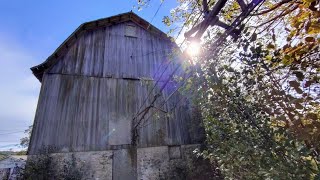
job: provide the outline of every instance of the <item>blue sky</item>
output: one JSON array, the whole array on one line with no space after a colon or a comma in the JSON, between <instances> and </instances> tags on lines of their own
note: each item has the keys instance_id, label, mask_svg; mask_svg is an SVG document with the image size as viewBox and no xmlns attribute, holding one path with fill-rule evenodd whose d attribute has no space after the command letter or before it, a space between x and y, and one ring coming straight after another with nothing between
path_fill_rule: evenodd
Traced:
<instances>
[{"instance_id":1,"label":"blue sky","mask_svg":"<svg viewBox=\"0 0 320 180\"><path fill-rule=\"evenodd\" d=\"M0 93L0 150L17 149L15 144L19 144L21 138L25 136L23 132L27 127L33 123L40 88L40 84L29 68L44 61L79 25L85 22L126 12L133 10L137 14L149 22L154 15L160 4L160 0L152 0L149 6L140 11L132 8L137 4L137 0L95 0L91 1L87 0L56 0L52 1L40 0L0 0L0 80L1 84ZM177 5L176 0L165 0L152 24L166 33L169 29L162 24L162 17L169 14L171 9Z\"/></svg>"}]
</instances>

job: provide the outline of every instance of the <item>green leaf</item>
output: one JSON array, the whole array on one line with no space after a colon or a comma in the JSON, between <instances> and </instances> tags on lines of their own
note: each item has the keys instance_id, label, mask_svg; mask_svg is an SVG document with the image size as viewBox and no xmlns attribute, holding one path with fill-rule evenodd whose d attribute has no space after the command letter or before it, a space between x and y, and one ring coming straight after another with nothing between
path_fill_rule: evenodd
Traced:
<instances>
[{"instance_id":1,"label":"green leaf","mask_svg":"<svg viewBox=\"0 0 320 180\"><path fill-rule=\"evenodd\" d=\"M286 60L290 60L291 56L286 54L285 56L284 54L284 59Z\"/></svg>"},{"instance_id":2,"label":"green leaf","mask_svg":"<svg viewBox=\"0 0 320 180\"><path fill-rule=\"evenodd\" d=\"M273 55L267 55L266 58L266 60L271 61L273 57L271 56Z\"/></svg>"},{"instance_id":3,"label":"green leaf","mask_svg":"<svg viewBox=\"0 0 320 180\"><path fill-rule=\"evenodd\" d=\"M169 17L168 16L164 16L162 20L162 21L165 25L170 26L171 25L171 21Z\"/></svg>"}]
</instances>

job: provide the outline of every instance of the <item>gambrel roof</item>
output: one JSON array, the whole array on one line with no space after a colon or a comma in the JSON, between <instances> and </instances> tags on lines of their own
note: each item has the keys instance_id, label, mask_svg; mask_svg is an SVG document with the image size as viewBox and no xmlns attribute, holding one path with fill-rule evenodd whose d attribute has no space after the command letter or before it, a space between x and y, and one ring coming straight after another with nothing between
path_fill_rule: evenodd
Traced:
<instances>
[{"instance_id":1,"label":"gambrel roof","mask_svg":"<svg viewBox=\"0 0 320 180\"><path fill-rule=\"evenodd\" d=\"M98 28L105 27L125 22L130 21L131 21L135 23L149 32L158 36L165 39L170 40L170 38L163 32L152 25L148 22L132 12L129 12L121 14L114 16L112 16L107 18L99 19L94 21L83 23L56 49L54 53L50 56L42 63L38 65L31 68L31 69L33 73L37 78L41 82L44 72L55 64L61 56L63 56L69 48L70 47L76 42L78 38L84 34L87 31L93 30Z\"/></svg>"}]
</instances>

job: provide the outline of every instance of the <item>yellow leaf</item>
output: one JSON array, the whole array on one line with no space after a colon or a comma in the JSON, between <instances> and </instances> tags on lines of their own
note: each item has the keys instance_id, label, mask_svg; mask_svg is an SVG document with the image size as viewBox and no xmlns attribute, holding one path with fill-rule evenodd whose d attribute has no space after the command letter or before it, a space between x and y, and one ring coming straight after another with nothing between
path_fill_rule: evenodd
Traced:
<instances>
[{"instance_id":1,"label":"yellow leaf","mask_svg":"<svg viewBox=\"0 0 320 180\"><path fill-rule=\"evenodd\" d=\"M309 34L319 34L320 32L320 25L313 22L309 28L307 32Z\"/></svg>"},{"instance_id":2,"label":"yellow leaf","mask_svg":"<svg viewBox=\"0 0 320 180\"><path fill-rule=\"evenodd\" d=\"M271 55L267 55L266 58L266 60L271 61L272 60L272 56Z\"/></svg>"}]
</instances>

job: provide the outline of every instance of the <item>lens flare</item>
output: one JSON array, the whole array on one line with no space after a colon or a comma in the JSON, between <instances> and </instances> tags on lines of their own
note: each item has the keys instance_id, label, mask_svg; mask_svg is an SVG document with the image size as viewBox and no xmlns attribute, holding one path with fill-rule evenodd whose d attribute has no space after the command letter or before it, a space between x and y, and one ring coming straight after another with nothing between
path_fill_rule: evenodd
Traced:
<instances>
[{"instance_id":1,"label":"lens flare","mask_svg":"<svg viewBox=\"0 0 320 180\"><path fill-rule=\"evenodd\" d=\"M188 46L186 52L187 50L187 54L193 57L194 56L195 56L199 55L201 47L200 43L198 42L191 42Z\"/></svg>"}]
</instances>

